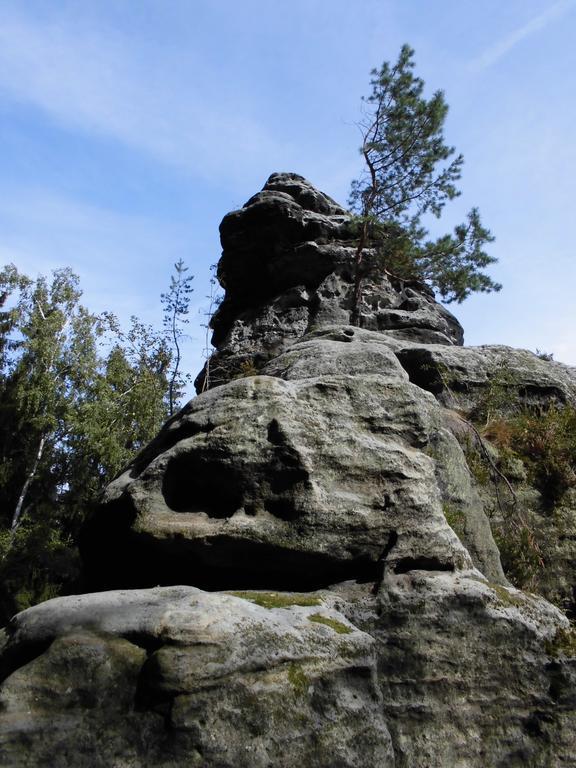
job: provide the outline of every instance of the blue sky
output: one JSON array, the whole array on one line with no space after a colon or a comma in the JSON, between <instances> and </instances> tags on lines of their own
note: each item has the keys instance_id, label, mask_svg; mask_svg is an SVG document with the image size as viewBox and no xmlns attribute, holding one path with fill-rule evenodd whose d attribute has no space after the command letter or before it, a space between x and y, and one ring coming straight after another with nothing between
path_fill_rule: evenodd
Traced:
<instances>
[{"instance_id":1,"label":"blue sky","mask_svg":"<svg viewBox=\"0 0 576 768\"><path fill-rule=\"evenodd\" d=\"M576 263L571 228L576 190L576 0L314 0L39 0L0 0L0 259L32 275L69 265L80 275L87 305L94 311L109 309L126 318L133 313L158 326L161 322L160 292L167 288L173 263L182 257L196 278L186 365L196 374L204 341L201 312L207 306L209 267L219 259L218 225L223 215L256 193L272 171L296 171L345 204L350 182L360 171L358 128L361 96L369 92L369 71L386 60L394 60L405 41L415 48L417 69L430 92L443 88L450 107L445 138L466 156L461 197L447 209L441 227L451 229L474 204L497 238L490 252L500 260L490 274L505 285L500 294L477 296L452 309L464 325L467 344L500 343L554 353L556 359L576 365Z\"/></svg>"}]
</instances>

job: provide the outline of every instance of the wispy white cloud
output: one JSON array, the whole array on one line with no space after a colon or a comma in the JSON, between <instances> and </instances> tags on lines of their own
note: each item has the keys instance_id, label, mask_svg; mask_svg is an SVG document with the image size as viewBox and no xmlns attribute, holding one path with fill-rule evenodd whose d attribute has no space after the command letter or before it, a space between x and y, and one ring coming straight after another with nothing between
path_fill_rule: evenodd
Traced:
<instances>
[{"instance_id":1,"label":"wispy white cloud","mask_svg":"<svg viewBox=\"0 0 576 768\"><path fill-rule=\"evenodd\" d=\"M538 15L486 50L478 57L472 61L471 67L475 72L487 69L507 54L518 44L528 37L540 31L575 7L576 0L559 0Z\"/></svg>"},{"instance_id":2,"label":"wispy white cloud","mask_svg":"<svg viewBox=\"0 0 576 768\"><path fill-rule=\"evenodd\" d=\"M2 263L12 262L25 273L35 276L39 273L45 274L58 267L73 265L84 283L90 286L90 299L94 309L110 309L122 313L136 312L147 309L148 298L144 295L144 279L156 278L153 284L158 285L161 280L167 281L166 272L174 261L183 256L189 237L182 226L154 219L120 213L96 206L79 202L40 188L0 189L0 259Z\"/></svg>"},{"instance_id":3,"label":"wispy white cloud","mask_svg":"<svg viewBox=\"0 0 576 768\"><path fill-rule=\"evenodd\" d=\"M222 94L216 95L210 85L209 74L191 51L159 52L144 41L128 38L110 29L95 26L86 27L63 15L58 22L40 22L22 14L4 13L0 17L0 90L13 99L40 109L57 122L67 127L114 139L183 170L203 176L226 173L227 178L241 177L257 160L267 159L269 167L278 165L285 149L248 110L241 111Z\"/></svg>"}]
</instances>

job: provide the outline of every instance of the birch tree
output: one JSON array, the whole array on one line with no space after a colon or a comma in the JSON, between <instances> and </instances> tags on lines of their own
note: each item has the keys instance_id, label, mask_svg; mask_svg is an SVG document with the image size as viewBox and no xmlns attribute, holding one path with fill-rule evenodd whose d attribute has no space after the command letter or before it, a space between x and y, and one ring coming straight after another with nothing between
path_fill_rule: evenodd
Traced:
<instances>
[{"instance_id":1,"label":"birch tree","mask_svg":"<svg viewBox=\"0 0 576 768\"><path fill-rule=\"evenodd\" d=\"M75 543L82 521L105 484L155 435L168 415L169 371L172 353L165 334L133 318L125 331L111 313L94 314L82 305L78 278L68 269L57 270L49 279L41 276L34 281L20 274L12 264L0 271L0 614L54 595L77 569Z\"/></svg>"}]
</instances>

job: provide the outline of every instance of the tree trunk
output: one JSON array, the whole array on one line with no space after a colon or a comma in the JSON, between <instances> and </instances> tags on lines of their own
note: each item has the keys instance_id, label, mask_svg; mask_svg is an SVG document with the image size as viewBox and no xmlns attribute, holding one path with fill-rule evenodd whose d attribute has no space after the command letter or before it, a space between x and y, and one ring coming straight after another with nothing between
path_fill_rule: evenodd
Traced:
<instances>
[{"instance_id":1,"label":"tree trunk","mask_svg":"<svg viewBox=\"0 0 576 768\"><path fill-rule=\"evenodd\" d=\"M46 435L43 435L40 440L35 459L32 467L26 478L16 505L12 519L11 528L11 534L14 535L18 527L21 518L24 502L30 486L35 476L44 451L46 440Z\"/></svg>"},{"instance_id":2,"label":"tree trunk","mask_svg":"<svg viewBox=\"0 0 576 768\"><path fill-rule=\"evenodd\" d=\"M352 310L350 319L351 325L360 327L361 323L361 318L360 307L362 299L362 261L367 239L367 223L365 220L362 225L362 230L356 251L355 256L354 287Z\"/></svg>"},{"instance_id":3,"label":"tree trunk","mask_svg":"<svg viewBox=\"0 0 576 768\"><path fill-rule=\"evenodd\" d=\"M176 359L169 385L169 406L170 416L172 416L174 412L174 392L175 384L178 373L181 356L180 347L178 343L178 330L176 326L176 310L174 310L172 318L172 335L173 341L176 351Z\"/></svg>"}]
</instances>

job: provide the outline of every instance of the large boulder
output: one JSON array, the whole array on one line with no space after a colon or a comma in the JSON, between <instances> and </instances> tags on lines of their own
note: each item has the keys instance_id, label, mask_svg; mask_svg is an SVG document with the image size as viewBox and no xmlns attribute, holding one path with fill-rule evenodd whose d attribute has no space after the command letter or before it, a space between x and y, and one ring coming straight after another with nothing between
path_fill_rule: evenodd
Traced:
<instances>
[{"instance_id":1,"label":"large boulder","mask_svg":"<svg viewBox=\"0 0 576 768\"><path fill-rule=\"evenodd\" d=\"M188 586L111 592L55 599L19 614L6 629L1 656L0 723L0 759L2 766L127 768L133 766L246 768L291 767L300 764L317 768L468 766L478 768L489 765L542 767L574 765L575 736L576 635L560 612L542 599L490 583L477 574L421 571L386 575L376 595L367 586L344 582L331 590L300 594L267 592L206 593Z\"/></svg>"},{"instance_id":2,"label":"large boulder","mask_svg":"<svg viewBox=\"0 0 576 768\"><path fill-rule=\"evenodd\" d=\"M393 752L376 681L375 641L334 609L332 597L246 593L240 596L204 593L190 586L106 593L53 600L19 614L7 628L2 657L2 676L6 678L0 693L0 765L5 766L50 766L56 768L127 766L253 768L305 766L353 768L360 765L394 766Z\"/></svg>"},{"instance_id":3,"label":"large boulder","mask_svg":"<svg viewBox=\"0 0 576 768\"><path fill-rule=\"evenodd\" d=\"M395 768L440 768L456 766L480 768L486 766L545 768L576 765L576 632L558 610L538 597L487 582L468 574L421 572L392 577L379 592L373 617L360 625L378 641L379 678L386 722L394 744Z\"/></svg>"},{"instance_id":4,"label":"large boulder","mask_svg":"<svg viewBox=\"0 0 576 768\"><path fill-rule=\"evenodd\" d=\"M442 410L430 394L411 384L397 359L378 334L346 327L302 340L270 363L266 374L238 379L197 397L168 423L151 446L107 488L104 504L86 530L83 549L90 589L189 582L208 589L259 587L314 589L349 579L377 583L386 568L398 573L419 569L454 572L475 564L494 581L505 583L490 529L469 483L454 490L454 474L469 479L463 451L442 422ZM478 543L467 551L446 520L446 504L460 504ZM439 442L449 447L437 452Z\"/></svg>"}]
</instances>

